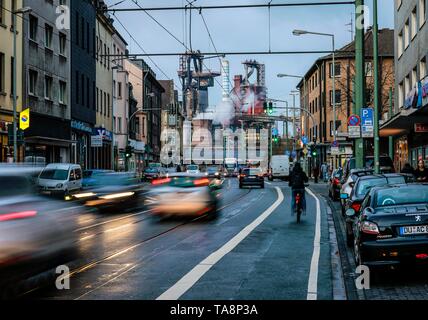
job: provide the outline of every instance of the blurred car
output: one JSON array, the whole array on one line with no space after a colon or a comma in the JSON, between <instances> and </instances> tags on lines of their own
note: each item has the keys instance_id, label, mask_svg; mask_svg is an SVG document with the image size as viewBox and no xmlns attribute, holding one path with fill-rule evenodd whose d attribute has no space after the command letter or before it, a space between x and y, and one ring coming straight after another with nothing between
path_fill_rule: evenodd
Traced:
<instances>
[{"instance_id":1,"label":"blurred car","mask_svg":"<svg viewBox=\"0 0 428 320\"><path fill-rule=\"evenodd\" d=\"M246 186L259 186L263 189L265 187L264 176L262 170L259 168L247 168L242 170L242 172L239 176L239 188L241 189Z\"/></svg>"},{"instance_id":2,"label":"blurred car","mask_svg":"<svg viewBox=\"0 0 428 320\"><path fill-rule=\"evenodd\" d=\"M201 173L200 169L198 165L188 165L186 169L186 173L191 174L197 174Z\"/></svg>"},{"instance_id":3,"label":"blurred car","mask_svg":"<svg viewBox=\"0 0 428 320\"><path fill-rule=\"evenodd\" d=\"M357 214L360 211L362 202L364 198L371 188L381 186L401 184L406 184L406 176L399 174L390 174L378 175L374 174L374 175L363 176L357 179L349 197L346 201L345 206L345 212L349 209L353 209ZM353 235L352 226L355 220L346 216L346 228L347 234L346 234L348 246L352 247L353 243Z\"/></svg>"},{"instance_id":4,"label":"blurred car","mask_svg":"<svg viewBox=\"0 0 428 320\"><path fill-rule=\"evenodd\" d=\"M186 216L199 217L207 214L213 218L217 216L217 211L218 199L216 193L210 185L210 180L205 175L201 174L176 173L167 178L153 181L152 185L153 187L146 195L145 203L152 211L155 216Z\"/></svg>"},{"instance_id":5,"label":"blurred car","mask_svg":"<svg viewBox=\"0 0 428 320\"><path fill-rule=\"evenodd\" d=\"M82 170L80 165L72 164L48 164L40 174L38 180L39 191L45 195L55 195L66 196L82 188L82 177L83 179Z\"/></svg>"},{"instance_id":6,"label":"blurred car","mask_svg":"<svg viewBox=\"0 0 428 320\"><path fill-rule=\"evenodd\" d=\"M155 179L158 179L163 178L166 176L167 172L161 167L153 167L149 168L146 168L143 173L143 180L146 181L151 181Z\"/></svg>"},{"instance_id":7,"label":"blurred car","mask_svg":"<svg viewBox=\"0 0 428 320\"><path fill-rule=\"evenodd\" d=\"M145 191L136 174L134 173L106 173L98 176L96 184L93 188L86 190L74 195L74 198L82 202L85 206L95 208L101 211L116 209L120 211L142 207L143 203L143 194Z\"/></svg>"},{"instance_id":8,"label":"blurred car","mask_svg":"<svg viewBox=\"0 0 428 320\"><path fill-rule=\"evenodd\" d=\"M84 170L83 172L83 176L82 187L85 188L91 187L95 185L96 185L97 176L108 173L112 173L115 171L109 170Z\"/></svg>"},{"instance_id":9,"label":"blurred car","mask_svg":"<svg viewBox=\"0 0 428 320\"><path fill-rule=\"evenodd\" d=\"M77 219L85 209L81 207L47 198L37 194L37 177L39 172L32 169L16 167L17 168L0 168L0 185L5 187L0 188L0 291L5 290L11 286L15 286L21 281L30 278L57 267L59 265L66 264L74 259L77 254L75 227Z\"/></svg>"},{"instance_id":10,"label":"blurred car","mask_svg":"<svg viewBox=\"0 0 428 320\"><path fill-rule=\"evenodd\" d=\"M356 181L360 177L374 174L374 171L370 169L352 169L348 177L342 179L341 184L342 184L340 194L340 198L342 215L345 216L345 208L346 200L349 198Z\"/></svg>"},{"instance_id":11,"label":"blurred car","mask_svg":"<svg viewBox=\"0 0 428 320\"><path fill-rule=\"evenodd\" d=\"M333 171L328 183L329 191L329 196L332 200L337 201L340 199L341 186L341 182L343 175L343 169L340 168Z\"/></svg>"},{"instance_id":12,"label":"blurred car","mask_svg":"<svg viewBox=\"0 0 428 320\"><path fill-rule=\"evenodd\" d=\"M208 177L211 178L221 178L221 174L220 169L216 166L210 166L208 167L206 172Z\"/></svg>"},{"instance_id":13,"label":"blurred car","mask_svg":"<svg viewBox=\"0 0 428 320\"><path fill-rule=\"evenodd\" d=\"M347 216L356 218L353 225L354 243L354 255L357 265L380 266L398 265L404 263L428 262L428 184L408 184L392 186L372 188L364 199L359 214L352 209L347 210Z\"/></svg>"}]
</instances>

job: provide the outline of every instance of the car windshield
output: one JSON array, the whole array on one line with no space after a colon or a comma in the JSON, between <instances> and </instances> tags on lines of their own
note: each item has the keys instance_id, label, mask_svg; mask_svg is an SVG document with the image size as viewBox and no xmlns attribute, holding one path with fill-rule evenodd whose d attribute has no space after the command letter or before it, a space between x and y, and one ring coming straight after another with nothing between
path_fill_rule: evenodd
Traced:
<instances>
[{"instance_id":1,"label":"car windshield","mask_svg":"<svg viewBox=\"0 0 428 320\"><path fill-rule=\"evenodd\" d=\"M261 174L261 170L259 169L244 169L243 172L246 175L252 176L259 175Z\"/></svg>"},{"instance_id":2,"label":"car windshield","mask_svg":"<svg viewBox=\"0 0 428 320\"><path fill-rule=\"evenodd\" d=\"M393 167L393 161L388 157L380 157L380 167ZM374 158L372 157L368 158L365 158L365 168L373 168L374 166ZM350 163L349 166L351 170L354 169L356 169L356 162L355 158L351 158L353 159L350 159Z\"/></svg>"},{"instance_id":3,"label":"car windshield","mask_svg":"<svg viewBox=\"0 0 428 320\"><path fill-rule=\"evenodd\" d=\"M409 186L402 188L390 188L379 190L377 191L375 199L375 207L381 207L397 205L422 204L428 203L428 186L416 186Z\"/></svg>"},{"instance_id":4,"label":"car windshield","mask_svg":"<svg viewBox=\"0 0 428 320\"><path fill-rule=\"evenodd\" d=\"M58 180L62 181L67 180L68 176L68 170L54 169L46 169L41 173L40 178L43 179L54 180Z\"/></svg>"},{"instance_id":5,"label":"car windshield","mask_svg":"<svg viewBox=\"0 0 428 320\"><path fill-rule=\"evenodd\" d=\"M158 171L158 169L156 168L147 168L146 170L145 168L145 173L157 173Z\"/></svg>"},{"instance_id":6,"label":"car windshield","mask_svg":"<svg viewBox=\"0 0 428 320\"><path fill-rule=\"evenodd\" d=\"M218 168L216 167L208 167L207 170L208 173L214 173L218 172Z\"/></svg>"},{"instance_id":7,"label":"car windshield","mask_svg":"<svg viewBox=\"0 0 428 320\"><path fill-rule=\"evenodd\" d=\"M196 170L197 170L200 168L196 165L189 165L187 168L187 170L193 170L191 171Z\"/></svg>"},{"instance_id":8,"label":"car windshield","mask_svg":"<svg viewBox=\"0 0 428 320\"><path fill-rule=\"evenodd\" d=\"M135 177L135 176L127 174L99 174L97 180L94 185L101 187L106 186L121 186L132 185L138 182L137 181Z\"/></svg>"},{"instance_id":9,"label":"car windshield","mask_svg":"<svg viewBox=\"0 0 428 320\"><path fill-rule=\"evenodd\" d=\"M356 190L356 196L359 197L363 197L369 192L371 188L378 186L386 185L388 183L386 179L384 178L380 178L378 179L371 179L363 180L359 182Z\"/></svg>"},{"instance_id":10,"label":"car windshield","mask_svg":"<svg viewBox=\"0 0 428 320\"><path fill-rule=\"evenodd\" d=\"M29 178L24 176L0 176L0 186L7 186L7 188L0 188L0 197L5 197L18 195L27 194L31 192L33 187Z\"/></svg>"}]
</instances>

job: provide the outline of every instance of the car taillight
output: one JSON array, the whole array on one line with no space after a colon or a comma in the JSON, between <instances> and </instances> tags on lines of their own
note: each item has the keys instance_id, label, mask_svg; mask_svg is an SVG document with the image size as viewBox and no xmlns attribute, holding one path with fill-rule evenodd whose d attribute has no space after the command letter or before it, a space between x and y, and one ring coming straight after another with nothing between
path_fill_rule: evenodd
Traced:
<instances>
[{"instance_id":1,"label":"car taillight","mask_svg":"<svg viewBox=\"0 0 428 320\"><path fill-rule=\"evenodd\" d=\"M337 186L338 185L340 185L340 180L336 178L333 180L333 184Z\"/></svg>"},{"instance_id":2,"label":"car taillight","mask_svg":"<svg viewBox=\"0 0 428 320\"><path fill-rule=\"evenodd\" d=\"M379 230L378 226L374 223L369 221L364 221L361 226L361 231L364 233L373 235L377 235L380 233Z\"/></svg>"},{"instance_id":3,"label":"car taillight","mask_svg":"<svg viewBox=\"0 0 428 320\"><path fill-rule=\"evenodd\" d=\"M152 181L152 185L159 185L166 184L171 182L171 179L169 178L165 178L167 179L162 179L154 180Z\"/></svg>"},{"instance_id":4,"label":"car taillight","mask_svg":"<svg viewBox=\"0 0 428 320\"><path fill-rule=\"evenodd\" d=\"M196 180L193 182L195 186L208 186L210 182L209 179L203 178L205 179L200 179Z\"/></svg>"},{"instance_id":5,"label":"car taillight","mask_svg":"<svg viewBox=\"0 0 428 320\"><path fill-rule=\"evenodd\" d=\"M353 203L351 206L355 211L356 212L358 213L359 212L361 208L361 204L359 203Z\"/></svg>"},{"instance_id":6,"label":"car taillight","mask_svg":"<svg viewBox=\"0 0 428 320\"><path fill-rule=\"evenodd\" d=\"M22 211L24 212L20 212L3 214L0 215L0 222L8 221L13 220L17 220L22 219L35 217L37 215L37 211Z\"/></svg>"}]
</instances>

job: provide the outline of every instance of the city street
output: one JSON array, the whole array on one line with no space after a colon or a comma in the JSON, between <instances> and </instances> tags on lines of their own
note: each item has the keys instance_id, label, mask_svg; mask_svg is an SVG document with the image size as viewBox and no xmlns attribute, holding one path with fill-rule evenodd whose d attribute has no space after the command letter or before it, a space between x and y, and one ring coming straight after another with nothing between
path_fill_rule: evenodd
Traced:
<instances>
[{"instance_id":1,"label":"city street","mask_svg":"<svg viewBox=\"0 0 428 320\"><path fill-rule=\"evenodd\" d=\"M316 199L308 194L308 215L304 217L302 224L298 225L290 213L290 189L282 182L274 182L262 190L258 188L239 190L235 179L229 179L220 194L222 201L219 218L215 221L157 220L150 217L148 212L115 214L104 216L92 214L80 217L81 227L76 231L80 238L79 247L86 261L72 270L71 289L60 291L55 288L37 290L23 297L35 299L157 299L167 292L164 298L197 299L297 299L332 299L333 295L328 228L325 209L321 204L320 219L320 238L315 240L317 203ZM216 259L202 275L195 268L216 251L221 259ZM190 272L191 284L188 291L179 296L175 295L180 291L179 280ZM252 232L230 243L232 239L256 220L257 226ZM314 258L314 239L319 253L319 259ZM267 220L257 222L264 215ZM229 253L229 246L235 246Z\"/></svg>"}]
</instances>

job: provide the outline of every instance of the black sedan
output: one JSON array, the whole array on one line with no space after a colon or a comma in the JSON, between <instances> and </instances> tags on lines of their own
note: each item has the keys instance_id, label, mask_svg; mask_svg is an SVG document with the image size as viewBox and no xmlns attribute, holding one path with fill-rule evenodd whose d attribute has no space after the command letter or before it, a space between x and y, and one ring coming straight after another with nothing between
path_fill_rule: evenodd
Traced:
<instances>
[{"instance_id":1,"label":"black sedan","mask_svg":"<svg viewBox=\"0 0 428 320\"><path fill-rule=\"evenodd\" d=\"M329 180L329 185L328 183L329 189L329 196L332 200L337 201L340 199L341 183L341 182L343 175L343 171L341 168L339 169L334 170Z\"/></svg>"},{"instance_id":2,"label":"black sedan","mask_svg":"<svg viewBox=\"0 0 428 320\"><path fill-rule=\"evenodd\" d=\"M352 209L348 209L347 215L352 218L357 217L353 225L354 237L354 255L357 265L378 266L392 266L407 263L428 262L428 184L409 184L372 188L363 201L360 215Z\"/></svg>"},{"instance_id":3,"label":"black sedan","mask_svg":"<svg viewBox=\"0 0 428 320\"><path fill-rule=\"evenodd\" d=\"M134 173L108 173L97 177L97 185L90 189L85 190L78 194L74 195L74 197L82 202L85 206L98 209L100 211L105 211L113 209L127 210L142 207L144 202L142 198L144 193L146 192Z\"/></svg>"},{"instance_id":4,"label":"black sedan","mask_svg":"<svg viewBox=\"0 0 428 320\"><path fill-rule=\"evenodd\" d=\"M241 189L246 186L259 186L263 189L265 187L264 180L264 175L261 169L257 168L247 168L242 170L241 174L239 176L239 188Z\"/></svg>"},{"instance_id":5,"label":"black sedan","mask_svg":"<svg viewBox=\"0 0 428 320\"><path fill-rule=\"evenodd\" d=\"M345 211L349 209L353 209L357 214L360 210L364 198L371 188L380 186L400 184L405 184L407 181L405 175L395 174L386 174L382 175L371 175L365 176L358 178L351 192L350 197L346 200L345 205ZM346 224L347 238L347 242L348 246L352 247L353 243L353 235L352 226L355 220L346 216L345 218Z\"/></svg>"}]
</instances>

